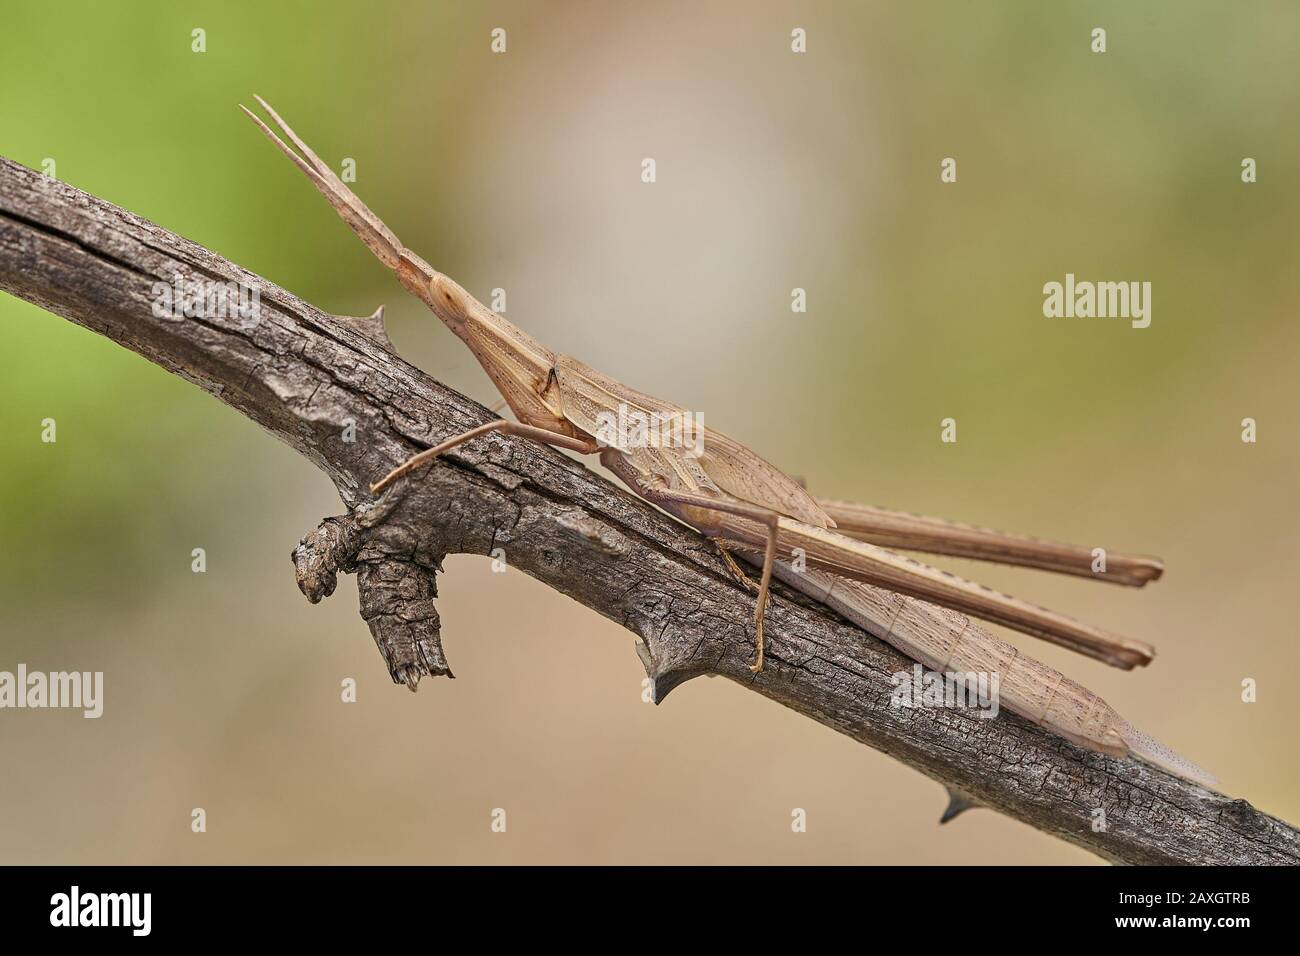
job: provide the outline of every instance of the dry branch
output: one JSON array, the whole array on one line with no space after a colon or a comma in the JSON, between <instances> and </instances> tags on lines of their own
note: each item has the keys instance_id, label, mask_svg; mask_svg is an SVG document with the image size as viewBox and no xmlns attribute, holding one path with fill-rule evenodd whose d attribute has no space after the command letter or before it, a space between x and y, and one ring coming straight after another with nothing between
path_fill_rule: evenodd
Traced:
<instances>
[{"instance_id":1,"label":"dry branch","mask_svg":"<svg viewBox=\"0 0 1300 956\"><path fill-rule=\"evenodd\" d=\"M123 345L208 391L301 452L333 479L348 513L324 520L292 553L299 586L313 603L332 593L338 572L357 572L363 613L394 680L414 687L423 675L451 675L440 642L435 577L444 554L506 551L512 565L629 629L660 701L678 684L700 674L722 675L926 773L968 803L991 807L1117 862L1300 864L1300 833L1282 821L1139 762L1087 752L1009 713L985 721L956 710L908 710L891 707L891 674L911 667L899 653L788 589L779 588L767 616L768 656L764 672L751 675L753 596L741 588L703 537L551 449L497 435L461 446L416 479L374 501L365 487L413 452L493 418L480 404L434 381L390 351L379 316L353 320L323 313L275 285L135 215L7 160L0 158L0 287ZM163 319L153 314L154 283L171 283L176 276L246 284L260 292L260 314L250 317ZM1093 811L1105 809L1106 830L1093 831ZM344 441L347 424L355 423L355 441Z\"/></svg>"}]
</instances>

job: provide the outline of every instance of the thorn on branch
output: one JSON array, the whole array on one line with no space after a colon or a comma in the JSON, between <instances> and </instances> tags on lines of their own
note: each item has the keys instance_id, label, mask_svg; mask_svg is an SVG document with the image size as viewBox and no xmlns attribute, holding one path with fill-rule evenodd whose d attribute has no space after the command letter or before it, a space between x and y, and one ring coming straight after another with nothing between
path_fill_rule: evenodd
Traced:
<instances>
[{"instance_id":1,"label":"thorn on branch","mask_svg":"<svg viewBox=\"0 0 1300 956\"><path fill-rule=\"evenodd\" d=\"M939 821L940 825L945 824L967 810L981 806L980 804L965 794L950 787L944 787L949 796L949 802Z\"/></svg>"},{"instance_id":2,"label":"thorn on branch","mask_svg":"<svg viewBox=\"0 0 1300 956\"><path fill-rule=\"evenodd\" d=\"M651 699L655 705L661 704L673 690L690 679L709 673L707 669L699 663L686 660L666 660L655 656L646 640L646 631L641 630L632 621L624 621L625 625L637 632L639 636L635 643L635 650L650 680Z\"/></svg>"},{"instance_id":3,"label":"thorn on branch","mask_svg":"<svg viewBox=\"0 0 1300 956\"><path fill-rule=\"evenodd\" d=\"M370 316L360 317L336 315L335 317L390 353L396 355L397 351L386 330L384 319L385 306L381 305Z\"/></svg>"}]
</instances>

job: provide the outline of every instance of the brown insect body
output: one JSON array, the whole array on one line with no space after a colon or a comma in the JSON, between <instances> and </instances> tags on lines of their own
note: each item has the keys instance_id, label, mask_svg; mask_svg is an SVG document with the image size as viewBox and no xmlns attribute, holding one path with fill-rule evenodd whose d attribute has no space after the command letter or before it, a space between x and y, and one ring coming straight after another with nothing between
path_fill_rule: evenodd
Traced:
<instances>
[{"instance_id":1,"label":"brown insect body","mask_svg":"<svg viewBox=\"0 0 1300 956\"><path fill-rule=\"evenodd\" d=\"M1125 669L1148 663L1155 653L1149 645L1117 636L926 565L879 545L1004 562L1096 578L1091 551L921 516L841 502L818 502L802 485L740 443L707 427L690 450L661 442L601 443L608 417L629 411L645 418L688 418L687 409L633 389L571 357L550 351L402 245L393 234L293 132L263 100L257 99L299 152L295 152L251 112L244 110L307 176L368 247L468 346L519 420L485 424L421 452L372 486L374 493L460 443L495 429L599 457L630 488L730 549L762 553L755 621L758 672L763 664L763 616L772 574L831 606L927 666L1001 673L1008 707L1074 742L1111 754L1131 752L1203 783L1213 778L1134 729L1096 695L975 626L964 614L971 614L1059 644ZM1117 583L1140 586L1159 577L1164 567L1154 558L1112 554L1107 557ZM804 571L776 560L777 555L807 559Z\"/></svg>"}]
</instances>

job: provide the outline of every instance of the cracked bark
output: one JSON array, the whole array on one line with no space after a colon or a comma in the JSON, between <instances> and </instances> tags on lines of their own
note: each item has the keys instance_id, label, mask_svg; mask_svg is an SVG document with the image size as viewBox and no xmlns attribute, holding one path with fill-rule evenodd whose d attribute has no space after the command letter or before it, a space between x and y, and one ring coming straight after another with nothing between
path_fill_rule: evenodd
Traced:
<instances>
[{"instance_id":1,"label":"cracked bark","mask_svg":"<svg viewBox=\"0 0 1300 956\"><path fill-rule=\"evenodd\" d=\"M912 662L824 608L778 584L768 617L766 669L750 674L752 600L701 536L552 449L497 434L466 444L375 501L366 486L415 451L493 418L483 406L429 378L391 352L378 315L358 320L326 314L271 283L133 214L0 158L0 287L123 345L218 397L296 449L334 481L347 513L326 519L292 552L299 588L314 603L332 594L338 573L357 573L362 612L393 679L414 688L422 676L451 675L441 644L435 577L443 555L506 549L512 565L624 626L638 637L637 648L660 702L677 684L700 674L721 675L910 765L959 795L961 804L988 806L1110 859L1125 863L1300 864L1300 833L1282 820L1136 761L1091 754L1009 713L987 721L953 710L906 710L890 707L891 675ZM177 276L238 282L260 292L258 316L172 319L153 315L154 284ZM1093 811L1105 810L1106 830L1093 831ZM350 422L357 440L343 440Z\"/></svg>"}]
</instances>

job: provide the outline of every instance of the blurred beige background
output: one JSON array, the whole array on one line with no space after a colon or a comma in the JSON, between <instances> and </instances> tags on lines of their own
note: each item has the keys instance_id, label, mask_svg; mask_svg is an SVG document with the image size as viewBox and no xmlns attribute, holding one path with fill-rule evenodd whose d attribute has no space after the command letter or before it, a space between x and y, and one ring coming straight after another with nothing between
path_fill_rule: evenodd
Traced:
<instances>
[{"instance_id":1,"label":"blurred beige background","mask_svg":"<svg viewBox=\"0 0 1300 956\"><path fill-rule=\"evenodd\" d=\"M496 397L469 354L391 278L235 108L260 92L330 161L357 160L357 191L408 244L480 296L504 286L509 317L543 340L648 391L677 399L807 481L816 492L1165 557L1167 578L1145 592L953 563L984 581L1158 645L1149 669L1125 674L1023 638L1012 639L1099 692L1136 724L1221 777L1224 791L1300 821L1296 632L1298 255L1297 7L1283 4L736 3L499 3L283 4L68 4L8 9L0 59L0 153L36 168L53 157L59 178L143 214L337 313L367 314L382 302L403 355L484 402ZM900 765L722 680L694 680L658 708L644 702L632 635L520 574L492 574L486 559L451 558L441 579L444 634L456 681L428 681L416 696L390 684L345 580L329 601L312 608L295 589L287 553L302 534L341 506L329 483L305 461L193 387L67 322L0 295L0 420L6 440L0 483L0 668L105 670L106 716L95 722L70 711L0 711L0 862L1092 863L1090 855L986 811L938 828L941 787ZM1083 279L1152 281L1153 324L1043 318L1041 287L1069 271ZM939 421L957 418L959 443L940 444ZM808 289L808 314L790 313L791 288ZM958 183L939 183L939 161L957 158ZM807 809L808 833L790 833L791 807ZM191 808L207 810L208 833L190 833ZM58 420L57 444L38 441L44 417ZM1108 53L1089 52L1095 26L1108 29ZM1259 183L1239 181L1245 156L1258 160ZM1240 442L1245 416L1259 421L1259 443ZM507 53L488 51L493 27L507 29ZM340 703L343 678L358 680L359 702ZM808 53L790 53L792 28L807 30ZM658 182L640 183L642 158L656 158ZM1259 702L1241 703L1242 679L1258 680ZM190 572L192 548L207 549L207 573ZM495 807L508 811L507 833L489 832ZM192 29L206 29L207 53L191 52Z\"/></svg>"}]
</instances>

